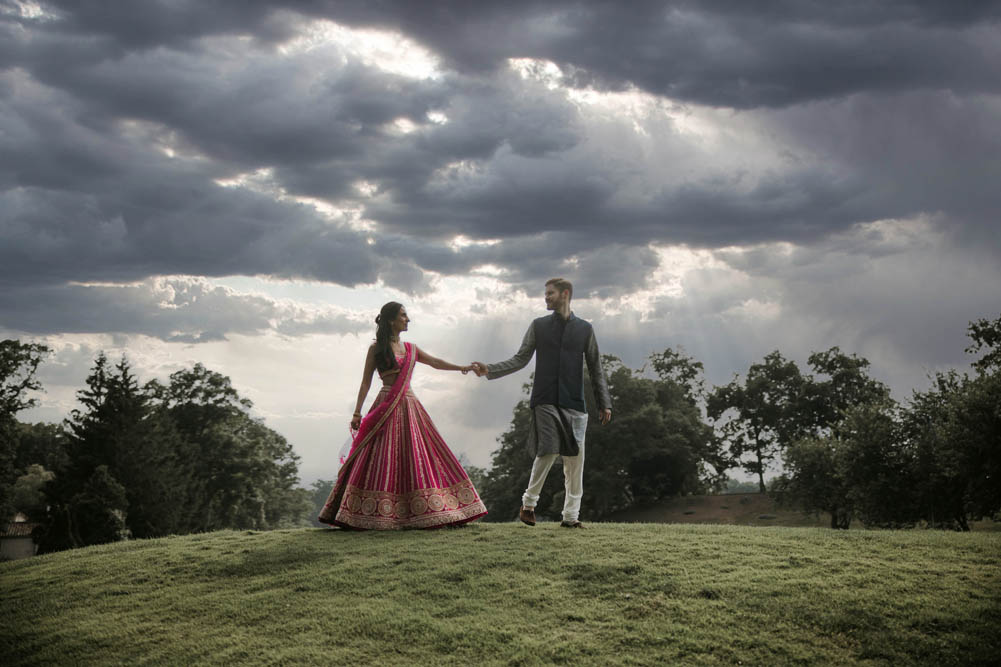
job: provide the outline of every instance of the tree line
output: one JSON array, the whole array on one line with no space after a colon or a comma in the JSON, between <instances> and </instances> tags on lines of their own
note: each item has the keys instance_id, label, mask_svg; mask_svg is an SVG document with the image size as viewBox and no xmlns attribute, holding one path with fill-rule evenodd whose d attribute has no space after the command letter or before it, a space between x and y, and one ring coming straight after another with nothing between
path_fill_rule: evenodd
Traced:
<instances>
[{"instance_id":1,"label":"tree line","mask_svg":"<svg viewBox=\"0 0 1001 667\"><path fill-rule=\"evenodd\" d=\"M885 385L869 376L869 361L835 347L809 355L807 372L775 350L724 386L706 387L702 363L673 348L651 355L641 369L630 369L614 356L604 356L616 416L608 426L588 429L582 512L597 521L634 506L684 494L718 492L733 484L727 473L739 468L757 478L757 490L771 493L786 506L831 514L831 527L846 528L857 518L868 526L926 526L967 530L971 520L997 516L1001 508L1001 317L969 323L973 373L936 373L928 390L915 392L905 404L896 403ZM0 340L0 519L8 520L16 508L41 526L36 537L44 552L135 537L151 537L224 529L263 529L312 524L334 482L320 479L308 489L298 488L298 457L284 437L250 415L251 402L238 394L227 377L199 365L173 373L167 382L139 383L125 357L115 364L99 353L78 397L79 405L62 424L19 423L16 414L37 404L31 393L41 388L35 372L49 351L44 345ZM488 521L515 518L532 464L525 447L530 420L527 383L524 398L514 407L511 424L499 438L490 469L466 468L489 508ZM551 483L543 491L536 512L555 516L563 503L563 484ZM783 472L766 486L765 472L775 467Z\"/></svg>"},{"instance_id":2,"label":"tree line","mask_svg":"<svg viewBox=\"0 0 1001 667\"><path fill-rule=\"evenodd\" d=\"M126 357L114 365L101 352L77 396L80 406L61 424L28 424L17 421L15 414L36 404L29 392L42 388L34 373L49 350L44 345L7 340L0 342L0 518L8 520L16 508L40 525L35 536L41 551L52 551L136 537L141 538L224 529L265 529L304 524L312 506L309 490L298 488L298 457L284 437L250 415L251 402L238 394L227 377L199 365L173 373L166 384L155 380L140 385Z\"/></svg>"},{"instance_id":3,"label":"tree line","mask_svg":"<svg viewBox=\"0 0 1001 667\"><path fill-rule=\"evenodd\" d=\"M719 492L728 484L727 472L739 468L757 478L759 492L770 492L784 505L812 513L830 512L832 528L848 528L854 518L869 526L900 527L920 525L968 530L970 519L996 518L1001 506L1001 319L970 322L968 353L982 357L973 362L973 374L935 373L930 390L916 391L904 405L894 401L887 386L869 376L870 361L835 347L809 355L807 372L775 350L726 385L706 387L702 364L675 348L652 354L641 369L628 369L617 357L604 355L615 417L608 426L587 430L583 513L598 520L628 508L681 494ZM524 399L515 406L510 427L499 438L489 471L475 470L491 520L509 520L517 514L532 462L524 446L530 422L527 383ZM564 501L562 484L548 484L537 507L537 514L556 516ZM783 472L766 487L765 472L775 467Z\"/></svg>"}]
</instances>

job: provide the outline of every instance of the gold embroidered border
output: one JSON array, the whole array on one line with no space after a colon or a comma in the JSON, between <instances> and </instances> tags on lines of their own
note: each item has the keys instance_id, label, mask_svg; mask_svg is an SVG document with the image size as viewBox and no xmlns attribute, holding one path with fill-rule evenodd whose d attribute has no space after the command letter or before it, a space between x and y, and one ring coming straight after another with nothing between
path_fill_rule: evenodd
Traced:
<instances>
[{"instance_id":1,"label":"gold embroidered border","mask_svg":"<svg viewBox=\"0 0 1001 667\"><path fill-rule=\"evenodd\" d=\"M486 513L486 509L469 480L464 480L450 487L419 489L406 494L364 490L352 485L346 486L341 504L337 512L336 521L358 528L379 529L424 528L465 521Z\"/></svg>"}]
</instances>

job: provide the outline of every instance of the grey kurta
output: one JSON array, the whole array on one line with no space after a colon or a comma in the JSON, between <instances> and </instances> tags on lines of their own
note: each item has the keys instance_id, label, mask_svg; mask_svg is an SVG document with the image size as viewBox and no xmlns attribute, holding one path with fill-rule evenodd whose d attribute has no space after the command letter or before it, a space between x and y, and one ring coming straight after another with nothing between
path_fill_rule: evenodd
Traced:
<instances>
[{"instance_id":1,"label":"grey kurta","mask_svg":"<svg viewBox=\"0 0 1001 667\"><path fill-rule=\"evenodd\" d=\"M533 457L559 453L565 456L575 456L579 454L579 442L583 441L587 420L587 413L557 405L541 404L533 407L527 446L529 452ZM591 330L584 352L584 357L599 409L611 409L611 400L595 336ZM525 367L536 351L534 322L528 329L516 354L508 360L487 365L487 377L491 380L513 373Z\"/></svg>"}]
</instances>

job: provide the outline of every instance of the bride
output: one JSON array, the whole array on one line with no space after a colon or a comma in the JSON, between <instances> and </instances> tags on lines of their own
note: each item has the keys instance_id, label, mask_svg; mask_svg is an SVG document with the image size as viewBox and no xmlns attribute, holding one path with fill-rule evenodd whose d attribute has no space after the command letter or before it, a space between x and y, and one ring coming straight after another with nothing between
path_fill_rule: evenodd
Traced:
<instances>
[{"instance_id":1,"label":"bride","mask_svg":"<svg viewBox=\"0 0 1001 667\"><path fill-rule=\"evenodd\" d=\"M440 370L456 370L466 374L473 366L458 366L431 356L413 344L400 342L400 333L407 330L409 320L405 307L395 301L383 305L378 318L376 340L369 348L351 427L357 430L348 456L341 468L334 486L318 519L322 522L347 528L387 530L409 528L428 528L462 524L483 517L487 511L470 479L439 433L422 405L409 387L416 362L420 362ZM376 370L384 383L372 407L363 419L360 412Z\"/></svg>"}]
</instances>

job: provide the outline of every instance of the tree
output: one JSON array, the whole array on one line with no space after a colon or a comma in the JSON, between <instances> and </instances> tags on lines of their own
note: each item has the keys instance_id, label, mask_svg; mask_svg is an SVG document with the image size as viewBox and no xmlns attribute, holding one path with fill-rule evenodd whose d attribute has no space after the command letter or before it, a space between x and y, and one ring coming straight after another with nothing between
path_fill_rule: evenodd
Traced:
<instances>
[{"instance_id":1,"label":"tree","mask_svg":"<svg viewBox=\"0 0 1001 667\"><path fill-rule=\"evenodd\" d=\"M847 482L847 503L867 526L898 527L913 525L917 518L913 498L915 483L912 473L913 461L902 433L898 406L891 399L850 407L842 423L840 438L836 439L837 469L840 476Z\"/></svg>"},{"instance_id":2,"label":"tree","mask_svg":"<svg viewBox=\"0 0 1001 667\"><path fill-rule=\"evenodd\" d=\"M253 528L262 529L305 523L310 504L310 490L297 488L299 458L285 438L248 414L253 403L239 395L228 377L197 364L192 368L173 373L167 386L155 381L147 384L147 391L169 416L180 436L179 450L183 459L190 462L188 500L185 515L185 531L202 531L226 528Z\"/></svg>"},{"instance_id":3,"label":"tree","mask_svg":"<svg viewBox=\"0 0 1001 667\"><path fill-rule=\"evenodd\" d=\"M325 527L325 524L321 523L317 519L323 508L335 483L335 480L318 479L309 487L308 491L310 495L311 507L307 516L308 520L313 526L320 527Z\"/></svg>"},{"instance_id":4,"label":"tree","mask_svg":"<svg viewBox=\"0 0 1001 667\"><path fill-rule=\"evenodd\" d=\"M653 354L649 356L650 363L657 377L662 381L672 383L683 390L687 399L694 405L705 396L705 383L703 377L704 365L685 354L680 345L678 349L668 348L662 352Z\"/></svg>"},{"instance_id":5,"label":"tree","mask_svg":"<svg viewBox=\"0 0 1001 667\"><path fill-rule=\"evenodd\" d=\"M766 493L764 472L789 444L805 433L801 416L802 396L805 381L795 362L786 360L777 350L765 356L762 363L752 364L742 385L737 377L725 386L717 387L708 395L707 412L710 418L717 422L721 439L728 449L732 461L743 466L746 471L758 476L760 493ZM746 455L754 457L747 461Z\"/></svg>"},{"instance_id":6,"label":"tree","mask_svg":"<svg viewBox=\"0 0 1001 667\"><path fill-rule=\"evenodd\" d=\"M804 389L801 399L800 415L802 431L818 436L833 434L837 436L840 423L849 409L882 401L889 397L889 387L868 376L869 361L855 355L844 355L837 346L823 352L813 352L807 360L815 373L828 376L826 380L817 380L812 376L805 378Z\"/></svg>"},{"instance_id":7,"label":"tree","mask_svg":"<svg viewBox=\"0 0 1001 667\"><path fill-rule=\"evenodd\" d=\"M972 341L966 352L970 354L976 354L985 353L982 358L973 362L973 366L982 377L1001 371L1001 315L992 321L983 318L969 323L968 330L968 336Z\"/></svg>"},{"instance_id":8,"label":"tree","mask_svg":"<svg viewBox=\"0 0 1001 667\"><path fill-rule=\"evenodd\" d=\"M855 516L859 517L869 526L897 527L912 524L916 519L913 500L914 483L911 458L901 434L896 404L886 399L849 407L842 415L836 434L801 438L789 446L785 453L785 470L772 487L780 504L797 506L807 512L829 512L832 528L847 529Z\"/></svg>"},{"instance_id":9,"label":"tree","mask_svg":"<svg viewBox=\"0 0 1001 667\"><path fill-rule=\"evenodd\" d=\"M0 341L0 419L11 420L17 412L36 405L37 399L28 397L29 392L41 390L41 385L35 376L38 367L45 355L50 351L45 345L31 343L26 344L10 339Z\"/></svg>"},{"instance_id":10,"label":"tree","mask_svg":"<svg viewBox=\"0 0 1001 667\"><path fill-rule=\"evenodd\" d=\"M829 512L831 519L831 529L848 529L854 515L854 511L842 460L843 444L833 437L823 437L809 437L797 441L788 447L785 456L785 472L774 481L773 492L781 504L797 506L806 513Z\"/></svg>"},{"instance_id":11,"label":"tree","mask_svg":"<svg viewBox=\"0 0 1001 667\"><path fill-rule=\"evenodd\" d=\"M66 423L68 441L66 466L57 471L57 479L48 486L56 514L65 514L68 518L63 522L53 520L53 526L69 531L86 523L80 513L93 511L93 504L103 498L118 499L118 488L124 493L125 502L110 509L125 522L126 531L77 532L64 538L51 536L51 544L90 544L88 533L102 540L111 534L156 537L178 532L181 528L181 504L187 468L177 457L178 437L173 425L163 412L157 409L139 386L126 357L112 368L105 355L101 352L87 381L87 387L77 394L83 409L75 409ZM105 490L99 492L85 493L88 484ZM104 473L96 474L97 468L104 468Z\"/></svg>"},{"instance_id":12,"label":"tree","mask_svg":"<svg viewBox=\"0 0 1001 667\"><path fill-rule=\"evenodd\" d=\"M914 453L921 514L930 525L969 530L969 518L991 517L1001 509L1001 375L996 373L972 378L953 372L936 374L934 388L924 392L915 391L905 416L905 430Z\"/></svg>"},{"instance_id":13,"label":"tree","mask_svg":"<svg viewBox=\"0 0 1001 667\"><path fill-rule=\"evenodd\" d=\"M13 504L19 511L24 513L33 521L43 521L47 510L47 500L43 490L47 483L54 479L55 475L38 464L29 465L25 473L17 478L12 490L12 498Z\"/></svg>"},{"instance_id":14,"label":"tree","mask_svg":"<svg viewBox=\"0 0 1001 667\"><path fill-rule=\"evenodd\" d=\"M1001 316L993 321L982 319L971 322L967 330L971 341L966 353L983 355L971 363L977 374L972 377L952 371L933 375L933 387L925 392L914 392L904 419L904 431L912 451L920 514L930 525L969 530L969 520L995 516L1001 509Z\"/></svg>"},{"instance_id":15,"label":"tree","mask_svg":"<svg viewBox=\"0 0 1001 667\"><path fill-rule=\"evenodd\" d=\"M60 470L68 464L67 447L68 442L66 434L61 425L57 424L39 422L34 424L22 423L17 423L16 440L15 467L18 471L27 471L28 467L35 464L41 465L45 468L52 471Z\"/></svg>"},{"instance_id":16,"label":"tree","mask_svg":"<svg viewBox=\"0 0 1001 667\"><path fill-rule=\"evenodd\" d=\"M37 404L37 399L28 395L42 388L36 377L37 368L49 350L45 345L31 343L27 344L8 339L0 342L0 521L6 521L16 509L11 502L10 493L15 480L22 471L16 466L18 439L16 414Z\"/></svg>"}]
</instances>

